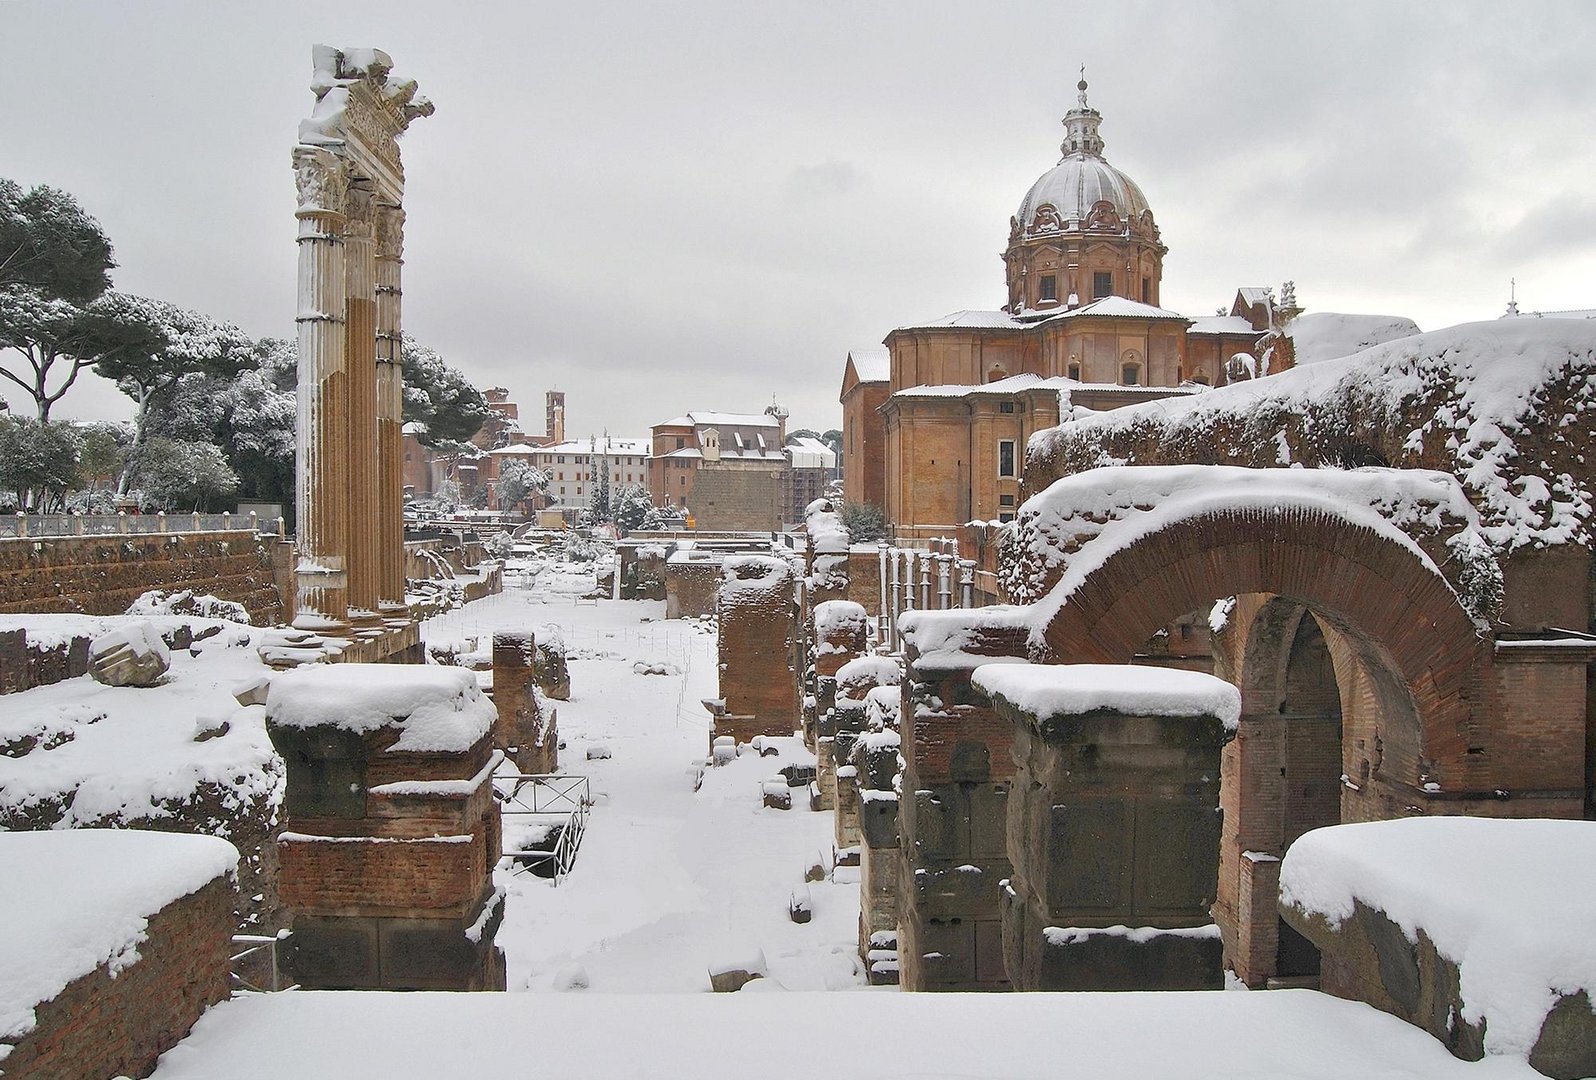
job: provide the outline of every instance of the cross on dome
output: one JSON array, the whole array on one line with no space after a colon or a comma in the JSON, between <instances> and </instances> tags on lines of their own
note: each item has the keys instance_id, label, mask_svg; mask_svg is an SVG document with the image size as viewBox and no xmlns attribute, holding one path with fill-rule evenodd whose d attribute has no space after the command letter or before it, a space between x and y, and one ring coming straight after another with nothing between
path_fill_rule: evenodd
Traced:
<instances>
[{"instance_id":1,"label":"cross on dome","mask_svg":"<svg viewBox=\"0 0 1596 1080\"><path fill-rule=\"evenodd\" d=\"M1062 121L1066 129L1066 138L1060 148L1066 158L1075 155L1101 157L1104 144L1097 130L1102 118L1100 113L1089 106L1087 96L1088 84L1084 76L1084 65L1082 65L1080 79L1077 85L1078 95L1077 107L1068 112Z\"/></svg>"}]
</instances>

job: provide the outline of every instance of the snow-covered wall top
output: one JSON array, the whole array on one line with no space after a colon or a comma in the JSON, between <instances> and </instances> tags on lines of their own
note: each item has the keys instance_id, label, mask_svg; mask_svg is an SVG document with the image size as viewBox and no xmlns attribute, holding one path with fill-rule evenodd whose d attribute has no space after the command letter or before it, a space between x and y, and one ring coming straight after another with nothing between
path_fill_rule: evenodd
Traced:
<instances>
[{"instance_id":1,"label":"snow-covered wall top","mask_svg":"<svg viewBox=\"0 0 1596 1080\"><path fill-rule=\"evenodd\" d=\"M1166 399L1076 419L1035 435L1028 446L1026 490L1041 491L1059 477L1103 465L1197 463L1260 467L1290 465L1346 467L1374 464L1445 471L1457 477L1482 518L1482 534L1498 552L1568 543L1589 544L1595 487L1588 462L1596 464L1596 322L1571 320L1500 320L1404 337L1343 358L1305 364L1286 372L1188 397Z\"/></svg>"},{"instance_id":2,"label":"snow-covered wall top","mask_svg":"<svg viewBox=\"0 0 1596 1080\"><path fill-rule=\"evenodd\" d=\"M1377 345L1421 333L1419 326L1409 318L1397 316L1311 312L1297 316L1286 325L1284 332L1292 341L1294 362L1300 366L1351 355Z\"/></svg>"},{"instance_id":3,"label":"snow-covered wall top","mask_svg":"<svg viewBox=\"0 0 1596 1080\"><path fill-rule=\"evenodd\" d=\"M1022 663L1025 643L1031 631L1034 610L1028 606L994 605L989 607L939 610L916 610L903 613L899 618L898 626L906 642L914 651L914 668L923 671L970 668L998 657L1008 656Z\"/></svg>"},{"instance_id":4,"label":"snow-covered wall top","mask_svg":"<svg viewBox=\"0 0 1596 1080\"><path fill-rule=\"evenodd\" d=\"M494 705L482 694L473 672L454 667L351 663L303 666L273 677L265 706L268 724L300 728L329 726L360 733L395 727L401 732L392 752L467 752L490 730L497 714Z\"/></svg>"},{"instance_id":5,"label":"snow-covered wall top","mask_svg":"<svg viewBox=\"0 0 1596 1080\"><path fill-rule=\"evenodd\" d=\"M1355 901L1384 912L1413 943L1423 930L1440 954L1458 966L1464 1021L1484 1024L1487 1053L1526 1056L1533 1047L1545 1016L1560 996L1584 991L1596 995L1596 822L1435 817L1341 825L1310 831L1292 844L1281 867L1280 903L1339 925L1353 915Z\"/></svg>"},{"instance_id":6,"label":"snow-covered wall top","mask_svg":"<svg viewBox=\"0 0 1596 1080\"><path fill-rule=\"evenodd\" d=\"M1022 665L1000 664L978 667L972 675L971 683L991 696L1000 697L1039 720L1062 715L1080 715L1107 710L1130 716L1214 716L1230 731L1238 725L1241 706L1240 692L1234 685L1205 673L1165 668L1086 664L1058 665Z\"/></svg>"},{"instance_id":7,"label":"snow-covered wall top","mask_svg":"<svg viewBox=\"0 0 1596 1080\"><path fill-rule=\"evenodd\" d=\"M216 837L127 830L68 829L33 832L0 832L0 989L0 1042L15 1041L36 1027L35 1005L54 999L68 984L108 963L113 975L137 961L151 915L221 876L235 874L239 856L233 845Z\"/></svg>"},{"instance_id":8,"label":"snow-covered wall top","mask_svg":"<svg viewBox=\"0 0 1596 1080\"><path fill-rule=\"evenodd\" d=\"M901 679L901 670L896 660L888 656L874 655L865 655L850 660L837 670L835 677L840 686L856 682L869 682L878 687L890 687L897 686Z\"/></svg>"},{"instance_id":9,"label":"snow-covered wall top","mask_svg":"<svg viewBox=\"0 0 1596 1080\"><path fill-rule=\"evenodd\" d=\"M830 600L816 605L813 612L817 640L824 641L836 636L865 636L869 624L869 618L865 608L856 602L843 600Z\"/></svg>"},{"instance_id":10,"label":"snow-covered wall top","mask_svg":"<svg viewBox=\"0 0 1596 1080\"><path fill-rule=\"evenodd\" d=\"M812 563L808 579L811 589L845 589L847 585L847 558L850 545L849 533L842 523L831 500L822 498L812 501L806 508L805 526L809 539Z\"/></svg>"},{"instance_id":11,"label":"snow-covered wall top","mask_svg":"<svg viewBox=\"0 0 1596 1080\"><path fill-rule=\"evenodd\" d=\"M722 580L718 589L718 603L723 608L762 603L779 590L791 591L794 577L792 568L784 558L762 555L740 555L726 558L722 565Z\"/></svg>"},{"instance_id":12,"label":"snow-covered wall top","mask_svg":"<svg viewBox=\"0 0 1596 1080\"><path fill-rule=\"evenodd\" d=\"M1413 537L1446 539L1454 553L1480 563L1481 597L1464 597L1473 608L1488 609L1499 586L1499 576L1477 532L1478 516L1457 482L1448 474L1423 470L1253 469L1227 466L1181 465L1173 466L1109 466L1065 477L1023 503L1006 545L999 578L1012 599L1039 604L1038 627L1098 568L1117 552L1176 521L1212 511L1284 507L1329 508L1342 517L1369 528L1408 548L1432 568L1434 564Z\"/></svg>"}]
</instances>

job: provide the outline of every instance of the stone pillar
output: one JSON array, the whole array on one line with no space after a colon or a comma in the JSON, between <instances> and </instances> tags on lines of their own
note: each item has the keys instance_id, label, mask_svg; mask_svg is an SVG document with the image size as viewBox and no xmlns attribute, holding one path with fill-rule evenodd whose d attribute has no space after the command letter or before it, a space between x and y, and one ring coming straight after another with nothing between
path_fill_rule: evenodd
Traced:
<instances>
[{"instance_id":1,"label":"stone pillar","mask_svg":"<svg viewBox=\"0 0 1596 1080\"><path fill-rule=\"evenodd\" d=\"M296 626L316 630L340 630L347 627L348 494L350 481L347 457L350 403L345 345L345 255L342 235L344 198L348 181L344 163L327 149L299 146L293 156L298 196L298 389L296 507Z\"/></svg>"},{"instance_id":2,"label":"stone pillar","mask_svg":"<svg viewBox=\"0 0 1596 1080\"><path fill-rule=\"evenodd\" d=\"M353 623L371 625L376 619L378 581L380 576L378 535L379 515L375 282L374 198L369 181L356 181L349 186L345 203L345 358L349 383L349 421L346 451L349 473L348 561L348 607Z\"/></svg>"},{"instance_id":3,"label":"stone pillar","mask_svg":"<svg viewBox=\"0 0 1596 1080\"><path fill-rule=\"evenodd\" d=\"M285 831L279 836L279 893L295 917L283 957L284 968L306 989L405 989L504 990L504 957L493 941L503 914L503 895L490 878L502 851L501 820L491 776L504 756L492 747L496 710L479 691L472 671L450 667L347 663L304 666L274 677L266 699L266 731L286 764ZM422 714L412 728L411 706ZM372 727L370 716L386 718Z\"/></svg>"},{"instance_id":4,"label":"stone pillar","mask_svg":"<svg viewBox=\"0 0 1596 1080\"><path fill-rule=\"evenodd\" d=\"M1082 991L1219 989L1223 984L1221 937L1210 912L1217 884L1220 831L1219 757L1240 712L1240 695L1231 684L1198 672L1130 666L1082 665L991 665L977 669L972 685L989 696L995 713L1013 727L1014 777L1007 818L1007 848L1013 871L1001 895L1004 965L1015 989Z\"/></svg>"},{"instance_id":5,"label":"stone pillar","mask_svg":"<svg viewBox=\"0 0 1596 1080\"><path fill-rule=\"evenodd\" d=\"M497 715L493 740L515 763L519 772L525 774L544 774L556 771L558 742L556 719L539 686L538 671L541 655L533 634L524 631L494 633L492 648L493 676L493 697Z\"/></svg>"},{"instance_id":6,"label":"stone pillar","mask_svg":"<svg viewBox=\"0 0 1596 1080\"><path fill-rule=\"evenodd\" d=\"M378 560L377 604L379 613L389 618L406 617L404 560L402 408L403 402L402 297L401 279L404 212L398 205L383 205L377 207L375 224L376 378L378 481L379 490L377 532Z\"/></svg>"},{"instance_id":7,"label":"stone pillar","mask_svg":"<svg viewBox=\"0 0 1596 1080\"><path fill-rule=\"evenodd\" d=\"M717 603L719 626L719 690L721 707L711 736L730 736L743 743L757 735L788 736L801 724L798 674L793 667L799 629L795 609L796 576L787 562L776 557L751 555L726 558Z\"/></svg>"}]
</instances>

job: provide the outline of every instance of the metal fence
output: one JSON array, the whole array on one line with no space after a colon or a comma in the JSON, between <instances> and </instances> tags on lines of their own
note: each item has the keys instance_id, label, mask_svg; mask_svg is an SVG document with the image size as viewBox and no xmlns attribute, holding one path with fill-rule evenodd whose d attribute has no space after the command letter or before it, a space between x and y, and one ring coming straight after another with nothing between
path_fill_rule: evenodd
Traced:
<instances>
[{"instance_id":1,"label":"metal fence","mask_svg":"<svg viewBox=\"0 0 1596 1080\"><path fill-rule=\"evenodd\" d=\"M277 949L280 939L274 936L238 934L231 939L234 946L245 946L242 950L230 956L230 985L233 993L258 993L297 989L297 985L284 986L281 980Z\"/></svg>"},{"instance_id":2,"label":"metal fence","mask_svg":"<svg viewBox=\"0 0 1596 1080\"><path fill-rule=\"evenodd\" d=\"M222 514L127 514L29 514L20 512L12 515L0 515L0 538L55 538L81 536L184 534L248 530L257 534L283 537L287 534L283 517L260 519L254 511L244 515Z\"/></svg>"},{"instance_id":3,"label":"metal fence","mask_svg":"<svg viewBox=\"0 0 1596 1080\"><path fill-rule=\"evenodd\" d=\"M549 879L557 886L571 869L586 828L591 801L588 777L551 774L516 774L494 776L495 796L500 804L501 815L507 819L520 819L528 824L549 826L536 847L516 848L510 846L511 830L505 829L506 841L500 857L507 860L513 873L530 872Z\"/></svg>"}]
</instances>

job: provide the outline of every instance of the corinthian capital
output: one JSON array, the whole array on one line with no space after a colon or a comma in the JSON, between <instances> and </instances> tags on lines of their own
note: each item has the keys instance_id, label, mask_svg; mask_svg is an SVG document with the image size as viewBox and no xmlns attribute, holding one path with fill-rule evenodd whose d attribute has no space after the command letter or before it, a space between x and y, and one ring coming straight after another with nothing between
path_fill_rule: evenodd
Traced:
<instances>
[{"instance_id":1,"label":"corinthian capital","mask_svg":"<svg viewBox=\"0 0 1596 1080\"><path fill-rule=\"evenodd\" d=\"M293 164L298 197L298 213L302 216L317 214L341 213L348 185L347 168L340 157L324 149L314 147L296 146L293 153Z\"/></svg>"},{"instance_id":2,"label":"corinthian capital","mask_svg":"<svg viewBox=\"0 0 1596 1080\"><path fill-rule=\"evenodd\" d=\"M405 214L402 207L389 204L378 204L375 213L376 254L379 259L400 259L402 254Z\"/></svg>"}]
</instances>

